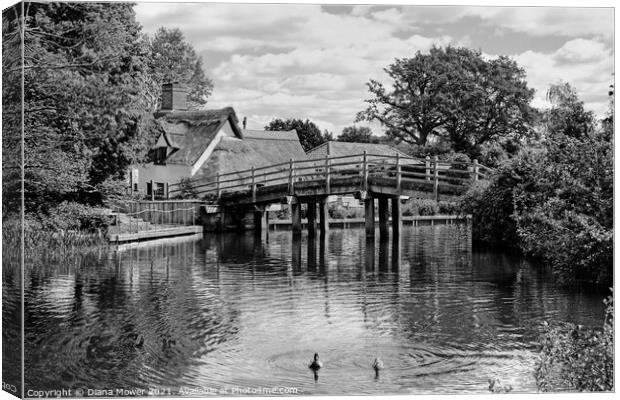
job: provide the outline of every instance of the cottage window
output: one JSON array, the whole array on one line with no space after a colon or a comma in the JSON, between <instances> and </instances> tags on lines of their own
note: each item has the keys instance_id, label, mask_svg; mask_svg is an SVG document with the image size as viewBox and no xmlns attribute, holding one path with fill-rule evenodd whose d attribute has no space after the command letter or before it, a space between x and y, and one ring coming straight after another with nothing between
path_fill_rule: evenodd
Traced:
<instances>
[{"instance_id":1,"label":"cottage window","mask_svg":"<svg viewBox=\"0 0 620 400\"><path fill-rule=\"evenodd\" d=\"M165 198L166 191L165 188L166 183L156 182L147 182L146 187L146 191L147 197L151 197L152 196L155 198Z\"/></svg>"},{"instance_id":2,"label":"cottage window","mask_svg":"<svg viewBox=\"0 0 620 400\"><path fill-rule=\"evenodd\" d=\"M155 197L158 198L164 198L165 186L165 184L163 183L155 183Z\"/></svg>"},{"instance_id":3,"label":"cottage window","mask_svg":"<svg viewBox=\"0 0 620 400\"><path fill-rule=\"evenodd\" d=\"M167 148L165 147L158 147L152 150L152 159L154 163L154 164L161 165L165 165L166 158L167 154Z\"/></svg>"}]
</instances>

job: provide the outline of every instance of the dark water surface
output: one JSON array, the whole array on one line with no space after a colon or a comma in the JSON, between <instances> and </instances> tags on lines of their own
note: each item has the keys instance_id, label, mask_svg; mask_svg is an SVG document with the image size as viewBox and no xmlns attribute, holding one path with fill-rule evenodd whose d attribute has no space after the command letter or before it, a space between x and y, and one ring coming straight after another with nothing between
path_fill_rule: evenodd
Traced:
<instances>
[{"instance_id":1,"label":"dark water surface","mask_svg":"<svg viewBox=\"0 0 620 400\"><path fill-rule=\"evenodd\" d=\"M571 321L586 325L601 325L604 313L601 294L571 293L555 286L551 277L516 256L472 250L469 226L405 227L399 244L367 242L363 229L331 231L327 240L303 238L293 242L290 232L271 232L267 240L250 234L210 236L200 240L179 239L86 255L58 265L44 264L28 269L25 274L26 324L26 390L73 388L109 390L151 388L151 394L203 394L207 391L260 390L264 388L291 388L301 394L430 393L487 392L488 379L497 377L513 386L516 392L534 391L535 340L540 321ZM307 366L316 351L325 365L315 378ZM371 365L375 357L381 357L386 368L376 377Z\"/></svg>"}]
</instances>

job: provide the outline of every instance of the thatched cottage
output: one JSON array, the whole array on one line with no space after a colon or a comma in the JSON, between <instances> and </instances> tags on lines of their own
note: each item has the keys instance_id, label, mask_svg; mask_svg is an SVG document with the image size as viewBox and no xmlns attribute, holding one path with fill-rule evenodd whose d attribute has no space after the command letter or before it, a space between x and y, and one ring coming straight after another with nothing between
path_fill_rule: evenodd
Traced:
<instances>
[{"instance_id":1,"label":"thatched cottage","mask_svg":"<svg viewBox=\"0 0 620 400\"><path fill-rule=\"evenodd\" d=\"M287 161L291 158L295 160L307 158L294 130L277 132L240 129L238 119L232 106L216 110L187 111L186 102L187 89L177 84L166 84L163 88L162 107L155 115L155 125L159 132L158 139L149 153L150 162L132 168L130 182L132 190L150 196L153 190L155 197L163 197L167 185L177 183L184 178L193 178L233 172Z\"/></svg>"}]
</instances>

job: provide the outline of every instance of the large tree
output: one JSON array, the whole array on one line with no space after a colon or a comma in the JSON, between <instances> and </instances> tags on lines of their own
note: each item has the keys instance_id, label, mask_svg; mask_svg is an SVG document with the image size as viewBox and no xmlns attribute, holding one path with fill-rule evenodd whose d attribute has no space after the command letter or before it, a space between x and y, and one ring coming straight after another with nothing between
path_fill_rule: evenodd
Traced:
<instances>
[{"instance_id":1,"label":"large tree","mask_svg":"<svg viewBox=\"0 0 620 400\"><path fill-rule=\"evenodd\" d=\"M281 119L274 119L263 129L270 131L288 131L294 129L296 130L297 134L304 151L307 151L329 140L330 134L325 130L325 135L321 134L321 131L315 123L307 119L305 120L289 118L285 120Z\"/></svg>"},{"instance_id":2,"label":"large tree","mask_svg":"<svg viewBox=\"0 0 620 400\"><path fill-rule=\"evenodd\" d=\"M121 179L128 165L142 153L149 139L143 124L143 113L155 108L156 88L148 73L148 45L136 20L132 5L127 3L25 3L24 19L21 14L21 3L3 11L3 43L12 48L15 40L21 40L19 32L23 29L24 62L24 117L23 124L25 192L26 207L33 211L67 199L82 199L89 193L96 193L97 185L108 179ZM20 165L21 118L14 118L15 109L5 109L4 115L9 123L3 125L3 153L10 158L3 163L3 173L13 178ZM9 59L3 58L3 93L12 96L20 89L21 79L5 80L21 72L20 60L13 53ZM10 179L2 185L4 194L12 197L9 202L18 203L20 180Z\"/></svg>"},{"instance_id":3,"label":"large tree","mask_svg":"<svg viewBox=\"0 0 620 400\"><path fill-rule=\"evenodd\" d=\"M213 82L205 75L202 58L196 52L191 43L186 40L181 30L177 28L169 29L161 26L155 34L151 41L151 59L149 63L152 75L159 85L170 82L179 82L187 85L189 89L188 98L188 105L190 109L199 109L205 105L213 89Z\"/></svg>"},{"instance_id":4,"label":"large tree","mask_svg":"<svg viewBox=\"0 0 620 400\"><path fill-rule=\"evenodd\" d=\"M527 87L524 70L508 57L501 57L491 60L484 59L479 51L449 46L445 48L434 47L427 53L417 52L413 58L397 59L384 70L392 80L392 87L388 88L375 79L367 84L372 97L366 101L369 106L357 116L357 120L378 121L387 128L387 135L398 140L418 145L426 145L433 136L446 138L450 141L454 149L476 155L481 145L490 141L500 141L504 138L528 135L531 131L530 124L535 116L529 104L535 92Z\"/></svg>"}]
</instances>

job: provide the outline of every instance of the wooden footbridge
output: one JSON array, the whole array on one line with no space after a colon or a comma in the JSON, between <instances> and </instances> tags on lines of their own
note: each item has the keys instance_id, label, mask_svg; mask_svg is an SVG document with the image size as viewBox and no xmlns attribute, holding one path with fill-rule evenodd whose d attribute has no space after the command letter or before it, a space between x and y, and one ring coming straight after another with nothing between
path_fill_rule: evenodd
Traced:
<instances>
[{"instance_id":1,"label":"wooden footbridge","mask_svg":"<svg viewBox=\"0 0 620 400\"><path fill-rule=\"evenodd\" d=\"M398 235L401 229L401 200L411 198L449 199L460 196L476 181L486 178L490 169L478 163L441 161L437 159L371 154L365 152L357 155L293 161L211 176L203 176L168 186L164 197L171 199L186 197L198 198L204 201L207 212L205 225L221 226L233 224L242 229L249 218L255 230L260 231L264 220L268 221L269 213L265 211L270 204L281 203L290 205L292 230L294 235L301 234L302 226L301 220L302 204L306 204L306 212L308 231L311 236L316 233L318 219L319 230L324 233L328 230L327 200L329 196L352 195L364 202L366 231L368 235L375 235L375 200L378 201L379 222L381 235L389 235L390 213L393 235Z\"/></svg>"}]
</instances>

